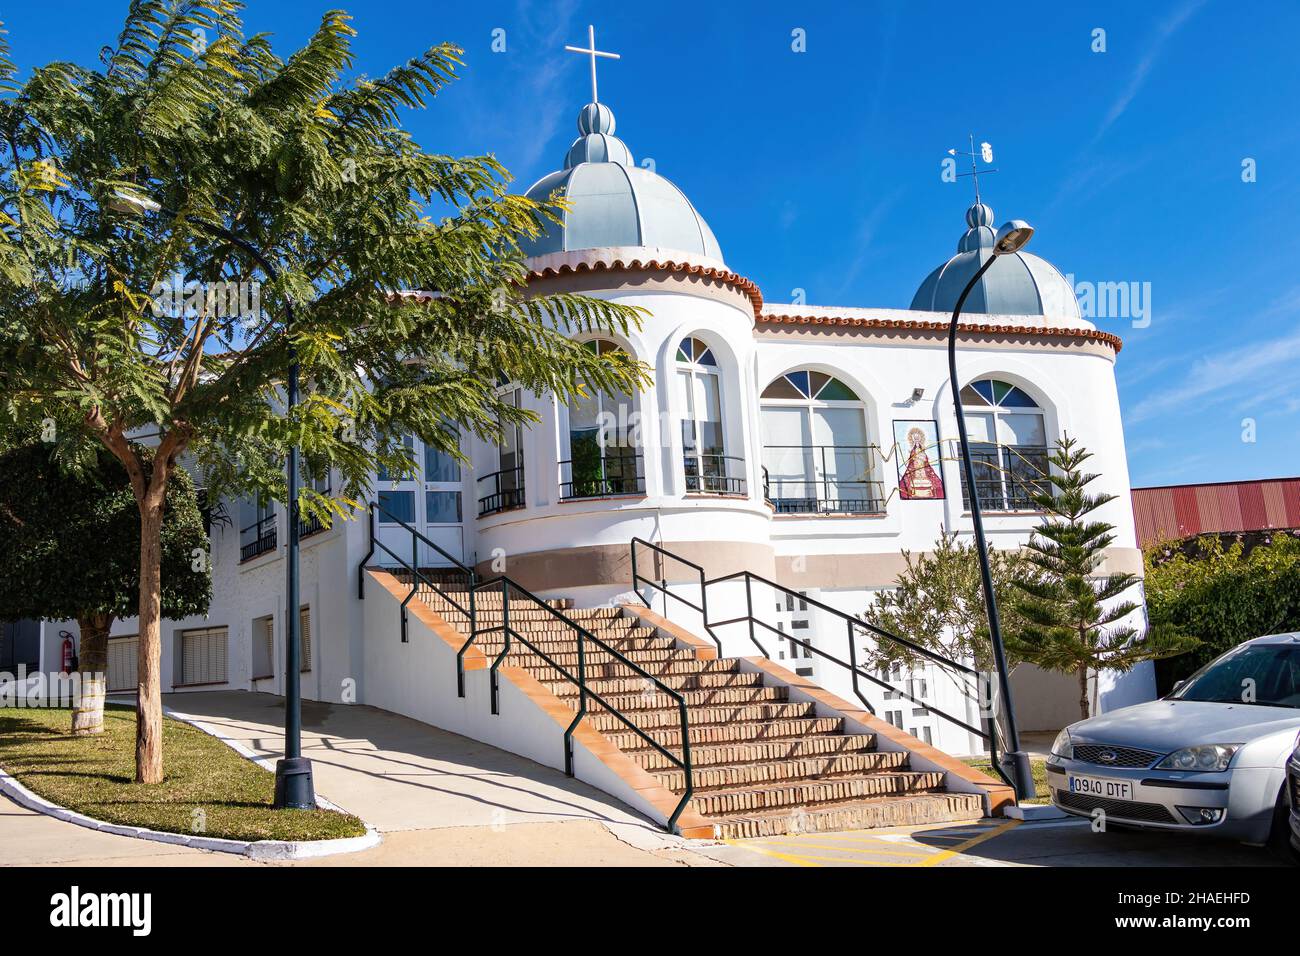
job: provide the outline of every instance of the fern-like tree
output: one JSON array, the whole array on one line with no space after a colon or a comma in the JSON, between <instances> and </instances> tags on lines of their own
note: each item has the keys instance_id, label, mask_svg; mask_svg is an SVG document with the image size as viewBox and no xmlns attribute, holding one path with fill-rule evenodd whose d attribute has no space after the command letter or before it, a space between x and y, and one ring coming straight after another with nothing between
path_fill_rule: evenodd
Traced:
<instances>
[{"instance_id":1,"label":"fern-like tree","mask_svg":"<svg viewBox=\"0 0 1300 956\"><path fill-rule=\"evenodd\" d=\"M1100 476L1081 470L1091 454L1067 435L1058 440L1050 461L1052 468L1032 500L1046 515L1025 546L1029 573L1014 580L1011 605L1018 618L1006 633L1008 652L1044 668L1077 676L1081 717L1089 717L1088 675L1105 671L1127 672L1140 662L1180 654L1191 646L1188 639L1161 628L1144 633L1124 622L1140 605L1125 597L1138 582L1138 576L1128 572L1099 573L1108 547L1114 540L1114 525L1088 517L1116 496L1089 493L1088 486Z\"/></svg>"},{"instance_id":2,"label":"fern-like tree","mask_svg":"<svg viewBox=\"0 0 1300 956\"><path fill-rule=\"evenodd\" d=\"M0 428L28 427L36 420L55 430L62 460L85 467L95 446L106 448L124 465L139 514L139 679L136 774L141 783L162 779L159 623L162 589L161 533L167 488L188 454L213 497L259 493L284 501L286 450L298 446L309 477L331 468L342 477L336 500L303 490L298 503L305 516L345 517L363 500L376 467L401 475L414 469L401 439L411 432L433 447L454 452L458 432L487 438L534 419L499 396L501 381L568 400L581 386L623 393L642 385L645 370L620 351L598 355L573 340L576 329L624 329L640 315L629 308L576 295L529 296L522 247L559 209L508 194L508 172L490 156L457 158L424 151L400 125L400 111L423 106L455 76L460 50L439 44L377 79L353 78L352 29L344 12L329 12L304 47L282 60L264 34L245 35L238 4L227 0L134 0L120 36L95 65L53 62L20 81L6 47L0 53ZM283 375L294 360L300 363L304 393L292 416L284 413ZM162 209L139 218L120 214L121 195L155 200ZM156 447L149 464L132 437L139 434ZM279 274L274 280L245 246L255 247ZM432 297L398 296L403 289L432 290Z\"/></svg>"},{"instance_id":3,"label":"fern-like tree","mask_svg":"<svg viewBox=\"0 0 1300 956\"><path fill-rule=\"evenodd\" d=\"M91 465L72 473L55 460L51 445L36 441L0 453L0 569L0 619L77 620L80 633L79 666L81 693L73 703L72 732L81 736L102 732L109 632L115 621L135 614L138 594L140 517L123 465L105 449L98 450ZM167 485L160 544L162 568L161 614L170 619L206 614L211 596L208 544L193 484L185 471L179 471ZM148 449L140 451L148 462Z\"/></svg>"}]
</instances>

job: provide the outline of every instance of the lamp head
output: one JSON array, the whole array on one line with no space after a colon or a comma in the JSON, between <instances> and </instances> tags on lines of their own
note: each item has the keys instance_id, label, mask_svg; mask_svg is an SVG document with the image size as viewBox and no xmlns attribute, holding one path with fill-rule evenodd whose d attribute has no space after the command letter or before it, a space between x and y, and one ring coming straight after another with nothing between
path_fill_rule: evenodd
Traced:
<instances>
[{"instance_id":1,"label":"lamp head","mask_svg":"<svg viewBox=\"0 0 1300 956\"><path fill-rule=\"evenodd\" d=\"M161 204L151 199L118 188L106 201L106 207L116 212L137 216L142 216L148 213L158 213L161 209Z\"/></svg>"},{"instance_id":2,"label":"lamp head","mask_svg":"<svg viewBox=\"0 0 1300 956\"><path fill-rule=\"evenodd\" d=\"M998 231L995 237L993 251L995 255L1007 255L1017 252L1027 243L1034 233L1034 228L1022 220L1011 220L1004 224Z\"/></svg>"}]
</instances>

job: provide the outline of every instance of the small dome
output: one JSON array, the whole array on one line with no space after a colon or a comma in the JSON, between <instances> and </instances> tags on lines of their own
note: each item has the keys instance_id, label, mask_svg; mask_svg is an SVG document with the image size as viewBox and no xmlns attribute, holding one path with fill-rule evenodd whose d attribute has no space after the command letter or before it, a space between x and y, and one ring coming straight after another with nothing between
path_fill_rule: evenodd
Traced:
<instances>
[{"instance_id":1,"label":"small dome","mask_svg":"<svg viewBox=\"0 0 1300 956\"><path fill-rule=\"evenodd\" d=\"M540 201L556 192L570 204L561 223L546 223L544 234L522 245L526 257L600 247L621 246L659 247L697 254L722 261L722 253L712 231L680 189L652 171L636 166L629 148L613 134L616 126L613 113L605 104L593 103L585 105L578 116L579 137L569 148L562 169L539 180L526 193L527 198Z\"/></svg>"},{"instance_id":2,"label":"small dome","mask_svg":"<svg viewBox=\"0 0 1300 956\"><path fill-rule=\"evenodd\" d=\"M1022 251L999 258L1006 260L990 267L969 295L963 307L963 313L1049 316L1069 320L1082 320L1076 295L1064 276L1051 264L1036 255ZM958 242L958 253L929 274L915 294L909 309L950 313L969 279L991 257L996 233L993 210L987 204L975 203L965 213L968 229Z\"/></svg>"}]
</instances>

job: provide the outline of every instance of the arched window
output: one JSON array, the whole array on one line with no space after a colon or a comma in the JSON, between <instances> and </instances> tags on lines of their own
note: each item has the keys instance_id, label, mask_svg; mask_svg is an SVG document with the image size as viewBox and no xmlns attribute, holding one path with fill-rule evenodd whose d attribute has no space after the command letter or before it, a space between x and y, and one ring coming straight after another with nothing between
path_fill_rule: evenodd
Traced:
<instances>
[{"instance_id":1,"label":"arched window","mask_svg":"<svg viewBox=\"0 0 1300 956\"><path fill-rule=\"evenodd\" d=\"M775 379L761 394L761 415L764 449L765 494L777 513L870 513L884 510L882 488L875 475L873 449L868 443L865 404L849 385L828 374L812 370L796 370Z\"/></svg>"},{"instance_id":2,"label":"arched window","mask_svg":"<svg viewBox=\"0 0 1300 956\"><path fill-rule=\"evenodd\" d=\"M644 482L640 456L634 440L636 416L632 397L625 393L609 393L591 387L584 382L584 392L571 400L568 410L568 459L561 462L561 499L587 498L644 493ZM598 355L623 350L617 343L603 338L584 342L584 347Z\"/></svg>"},{"instance_id":3,"label":"arched window","mask_svg":"<svg viewBox=\"0 0 1300 956\"><path fill-rule=\"evenodd\" d=\"M1006 382L990 378L971 382L960 391L981 508L996 510L1032 510L1036 508L1031 498L1042 486L1042 477L1048 473L1048 447L1044 414L1037 402L1019 387ZM962 473L963 500L969 508L969 493Z\"/></svg>"},{"instance_id":4,"label":"arched window","mask_svg":"<svg viewBox=\"0 0 1300 956\"><path fill-rule=\"evenodd\" d=\"M720 372L717 361L710 347L698 338L686 337L678 344L676 376L681 420L685 485L688 492L722 494L745 494L743 463L727 456L721 396L722 389Z\"/></svg>"}]
</instances>

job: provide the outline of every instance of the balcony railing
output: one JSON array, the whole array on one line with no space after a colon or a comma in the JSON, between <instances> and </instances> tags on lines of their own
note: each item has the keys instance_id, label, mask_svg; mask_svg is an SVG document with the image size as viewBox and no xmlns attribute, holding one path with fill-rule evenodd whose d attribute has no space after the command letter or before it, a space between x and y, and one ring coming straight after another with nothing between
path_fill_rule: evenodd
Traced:
<instances>
[{"instance_id":1,"label":"balcony railing","mask_svg":"<svg viewBox=\"0 0 1300 956\"><path fill-rule=\"evenodd\" d=\"M268 552L275 550L277 543L277 535L275 515L267 515L252 524L241 529L240 536L241 542L240 559L241 563Z\"/></svg>"},{"instance_id":2,"label":"balcony railing","mask_svg":"<svg viewBox=\"0 0 1300 956\"><path fill-rule=\"evenodd\" d=\"M878 456L877 446L790 445L765 447L764 488L765 497L778 514L875 514L885 512L885 496L882 482L869 477L876 472L872 458Z\"/></svg>"},{"instance_id":3,"label":"balcony railing","mask_svg":"<svg viewBox=\"0 0 1300 956\"><path fill-rule=\"evenodd\" d=\"M601 456L560 462L561 473L560 500L572 500L627 495L645 495L643 456L632 449L607 449Z\"/></svg>"},{"instance_id":4,"label":"balcony railing","mask_svg":"<svg viewBox=\"0 0 1300 956\"><path fill-rule=\"evenodd\" d=\"M314 516L306 516L299 519L299 534L300 538L305 538L323 531L330 527L318 517Z\"/></svg>"},{"instance_id":5,"label":"balcony railing","mask_svg":"<svg viewBox=\"0 0 1300 956\"><path fill-rule=\"evenodd\" d=\"M711 454L698 454L689 452L684 455L684 467L687 493L745 496L746 492L746 482L744 477L745 461L739 457Z\"/></svg>"},{"instance_id":6,"label":"balcony railing","mask_svg":"<svg viewBox=\"0 0 1300 956\"><path fill-rule=\"evenodd\" d=\"M505 469L485 475L477 479L480 493L478 499L479 506L478 517L483 517L500 512L524 507L525 501L524 470L522 466L509 469Z\"/></svg>"},{"instance_id":7,"label":"balcony railing","mask_svg":"<svg viewBox=\"0 0 1300 956\"><path fill-rule=\"evenodd\" d=\"M982 509L992 511L1037 511L1038 507L1031 498L1049 487L1044 477L1049 473L1049 449L1045 446L1017 445L1001 445L983 442L970 442L970 448L977 495ZM963 468L959 469L964 507L970 508L970 494ZM960 462L960 444L954 440L952 444L952 456Z\"/></svg>"}]
</instances>

